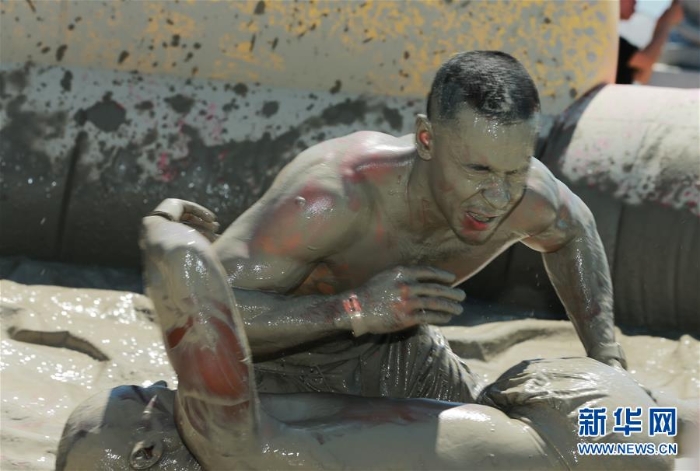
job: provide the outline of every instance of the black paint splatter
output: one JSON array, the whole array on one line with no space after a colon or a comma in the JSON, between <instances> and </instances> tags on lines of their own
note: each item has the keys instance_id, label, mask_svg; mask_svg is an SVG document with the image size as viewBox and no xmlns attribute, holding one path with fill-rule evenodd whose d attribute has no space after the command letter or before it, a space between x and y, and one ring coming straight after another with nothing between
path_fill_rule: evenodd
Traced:
<instances>
[{"instance_id":1,"label":"black paint splatter","mask_svg":"<svg viewBox=\"0 0 700 471\"><path fill-rule=\"evenodd\" d=\"M150 110L154 108L154 106L153 102L152 102L148 100L140 102L136 105L135 106L136 109L140 111L146 111Z\"/></svg>"},{"instance_id":2,"label":"black paint splatter","mask_svg":"<svg viewBox=\"0 0 700 471\"><path fill-rule=\"evenodd\" d=\"M124 108L111 99L111 93L107 93L101 102L95 104L86 110L82 109L77 112L75 116L76 122L82 126L89 122L99 129L105 132L115 132L120 126L126 122L126 112Z\"/></svg>"},{"instance_id":3,"label":"black paint splatter","mask_svg":"<svg viewBox=\"0 0 700 471\"><path fill-rule=\"evenodd\" d=\"M190 97L181 94L177 94L167 98L165 98L165 102L177 113L186 114L190 111L194 103L194 99Z\"/></svg>"},{"instance_id":4,"label":"black paint splatter","mask_svg":"<svg viewBox=\"0 0 700 471\"><path fill-rule=\"evenodd\" d=\"M59 46L56 51L56 60L60 62L63 58L66 50L67 50L68 46L64 44L60 46Z\"/></svg>"},{"instance_id":5,"label":"black paint splatter","mask_svg":"<svg viewBox=\"0 0 700 471\"><path fill-rule=\"evenodd\" d=\"M228 113L229 112L233 109L239 109L239 107L235 98L228 103L224 104L222 108L224 112Z\"/></svg>"},{"instance_id":6,"label":"black paint splatter","mask_svg":"<svg viewBox=\"0 0 700 471\"><path fill-rule=\"evenodd\" d=\"M266 118L269 118L278 112L279 108L279 103L276 101L269 101L264 103L261 111L263 116Z\"/></svg>"},{"instance_id":7,"label":"black paint splatter","mask_svg":"<svg viewBox=\"0 0 700 471\"><path fill-rule=\"evenodd\" d=\"M172 36L171 41L171 46L176 47L178 47L180 43L180 35L176 34Z\"/></svg>"},{"instance_id":8,"label":"black paint splatter","mask_svg":"<svg viewBox=\"0 0 700 471\"><path fill-rule=\"evenodd\" d=\"M246 96L248 92L248 86L243 83L237 83L233 88L234 93L235 93L240 96L245 97L247 97Z\"/></svg>"},{"instance_id":9,"label":"black paint splatter","mask_svg":"<svg viewBox=\"0 0 700 471\"><path fill-rule=\"evenodd\" d=\"M394 130L399 131L403 128L403 118L400 113L397 109L387 107L382 108L382 113L384 118Z\"/></svg>"},{"instance_id":10,"label":"black paint splatter","mask_svg":"<svg viewBox=\"0 0 700 471\"><path fill-rule=\"evenodd\" d=\"M122 64L129 56L130 55L128 51L125 50L121 52L118 58L118 64Z\"/></svg>"},{"instance_id":11,"label":"black paint splatter","mask_svg":"<svg viewBox=\"0 0 700 471\"><path fill-rule=\"evenodd\" d=\"M256 34L253 34L250 41L250 46L249 51L252 52L254 48L256 39Z\"/></svg>"},{"instance_id":12,"label":"black paint splatter","mask_svg":"<svg viewBox=\"0 0 700 471\"><path fill-rule=\"evenodd\" d=\"M342 82L340 80L336 80L334 86L329 90L331 94L335 94L339 92L340 91L342 86Z\"/></svg>"},{"instance_id":13,"label":"black paint splatter","mask_svg":"<svg viewBox=\"0 0 700 471\"><path fill-rule=\"evenodd\" d=\"M368 110L367 103L363 100L352 100L348 99L341 103L330 106L321 113L322 125L333 126L341 124L348 125L353 123L359 120L363 120Z\"/></svg>"},{"instance_id":14,"label":"black paint splatter","mask_svg":"<svg viewBox=\"0 0 700 471\"><path fill-rule=\"evenodd\" d=\"M71 71L67 70L64 74L62 80L61 78L60 84L62 88L65 92L67 92L71 91L72 87L72 83L73 75Z\"/></svg>"},{"instance_id":15,"label":"black paint splatter","mask_svg":"<svg viewBox=\"0 0 700 471\"><path fill-rule=\"evenodd\" d=\"M271 49L274 51L277 46L278 42L278 38L276 37L275 37L271 44Z\"/></svg>"},{"instance_id":16,"label":"black paint splatter","mask_svg":"<svg viewBox=\"0 0 700 471\"><path fill-rule=\"evenodd\" d=\"M259 15L260 15L264 14L265 10L265 2L262 0L260 0L256 5L254 12L254 14Z\"/></svg>"}]
</instances>

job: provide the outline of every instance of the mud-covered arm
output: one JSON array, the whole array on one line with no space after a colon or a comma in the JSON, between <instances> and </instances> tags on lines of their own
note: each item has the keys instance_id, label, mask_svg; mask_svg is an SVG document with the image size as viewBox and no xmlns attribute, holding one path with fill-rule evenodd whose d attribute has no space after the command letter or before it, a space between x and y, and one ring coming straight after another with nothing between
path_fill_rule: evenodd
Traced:
<instances>
[{"instance_id":1,"label":"mud-covered arm","mask_svg":"<svg viewBox=\"0 0 700 471\"><path fill-rule=\"evenodd\" d=\"M233 289L246 327L246 331L254 356L271 355L351 329L350 321L343 307L343 294L295 296L290 295L309 275L323 259L347 246L357 235L368 204L353 205L351 199L361 196L348 193L336 180L319 177L310 182L302 175L282 174L266 194L230 226L212 246L227 272L229 284Z\"/></svg>"},{"instance_id":2,"label":"mud-covered arm","mask_svg":"<svg viewBox=\"0 0 700 471\"><path fill-rule=\"evenodd\" d=\"M351 331L350 321L343 309L343 295L308 295L296 297L269 292L243 289L234 287L233 291L239 306L253 355L259 360L287 353L293 348L343 332Z\"/></svg>"},{"instance_id":3,"label":"mud-covered arm","mask_svg":"<svg viewBox=\"0 0 700 471\"><path fill-rule=\"evenodd\" d=\"M312 172L312 179L294 174L288 167L266 195L227 229L214 245L218 257L226 270L239 305L253 353L258 356L288 353L291 348L342 332L352 332L356 337L368 333L380 334L399 331L418 324L445 324L462 311L463 291L451 287L455 275L432 267L392 267L375 275L359 287L347 282L343 284L353 287L346 292L299 296L292 294L320 263L331 263L333 255L344 251L371 228L374 206L370 197L361 189L334 173ZM372 253L359 254L371 261Z\"/></svg>"},{"instance_id":4,"label":"mud-covered arm","mask_svg":"<svg viewBox=\"0 0 700 471\"><path fill-rule=\"evenodd\" d=\"M312 341L343 330L351 330L351 325L343 306L342 296L315 296L293 297L283 294L297 286L313 269L317 259L342 246L344 239L352 235L356 216L343 210L344 202L339 192L319 186L309 201L303 200L296 188L286 188L278 182L262 200L257 203L228 228L221 242L214 247L225 266L229 268L229 280L244 320L254 355L271 354ZM142 244L149 240L151 228L161 226L148 223L162 218L190 226L213 242L220 237L215 233L219 226L214 213L198 204L184 200L169 198L160 203L143 221ZM326 226L332 223L332 231Z\"/></svg>"},{"instance_id":5,"label":"mud-covered arm","mask_svg":"<svg viewBox=\"0 0 700 471\"><path fill-rule=\"evenodd\" d=\"M593 215L585 204L563 184L557 180L547 171L540 169L541 175L536 175L528 196L533 214L542 224L542 230L522 241L526 246L542 252L545 266L553 285L589 356L611 366L626 365L623 351L615 340L613 302L613 291L610 272L601 239L598 233Z\"/></svg>"}]
</instances>

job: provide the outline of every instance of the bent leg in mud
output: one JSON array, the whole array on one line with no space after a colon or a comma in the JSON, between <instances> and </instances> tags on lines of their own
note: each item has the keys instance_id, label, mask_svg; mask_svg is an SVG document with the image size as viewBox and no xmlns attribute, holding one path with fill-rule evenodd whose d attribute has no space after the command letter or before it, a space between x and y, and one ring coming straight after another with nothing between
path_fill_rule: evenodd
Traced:
<instances>
[{"instance_id":1,"label":"bent leg in mud","mask_svg":"<svg viewBox=\"0 0 700 471\"><path fill-rule=\"evenodd\" d=\"M224 271L211 251L209 242L200 234L186 226L157 217L150 217L144 222L146 230L142 243L147 291L156 308L168 356L178 376L176 408L181 436L204 467L223 465L234 454L239 453L254 441L257 422L257 399L253 383L249 348L233 295L227 283Z\"/></svg>"}]
</instances>

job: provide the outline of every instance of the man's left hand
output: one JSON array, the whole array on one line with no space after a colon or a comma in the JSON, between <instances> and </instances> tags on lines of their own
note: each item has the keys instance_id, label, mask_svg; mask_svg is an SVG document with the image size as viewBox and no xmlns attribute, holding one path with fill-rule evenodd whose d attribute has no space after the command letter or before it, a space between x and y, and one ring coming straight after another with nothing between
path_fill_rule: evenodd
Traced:
<instances>
[{"instance_id":1,"label":"man's left hand","mask_svg":"<svg viewBox=\"0 0 700 471\"><path fill-rule=\"evenodd\" d=\"M211 241L215 240L219 236L215 235L219 228L219 224L214 213L201 205L189 201L172 198L168 198L159 204L154 211L149 214L151 216L160 216L175 222L180 222L189 226L195 229Z\"/></svg>"}]
</instances>

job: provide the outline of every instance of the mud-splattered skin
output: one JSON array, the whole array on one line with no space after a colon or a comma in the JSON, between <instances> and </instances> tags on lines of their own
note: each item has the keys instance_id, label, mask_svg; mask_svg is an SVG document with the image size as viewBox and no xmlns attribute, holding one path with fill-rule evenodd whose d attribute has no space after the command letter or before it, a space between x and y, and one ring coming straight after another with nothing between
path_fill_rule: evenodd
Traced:
<instances>
[{"instance_id":1,"label":"mud-splattered skin","mask_svg":"<svg viewBox=\"0 0 700 471\"><path fill-rule=\"evenodd\" d=\"M590 356L615 365L622 357L613 336L612 292L607 264L593 218L584 204L532 157L536 134L535 119L504 126L479 116L465 106L455 120L431 123L419 116L415 134L398 138L374 132L361 132L319 144L302 153L280 173L270 190L224 232L214 245L239 301L254 355L281 354L286 349L345 332L377 334L396 331L421 323L443 324L461 311L459 303L465 295L452 287L471 276L509 246L519 241L542 253L551 278Z\"/></svg>"},{"instance_id":2,"label":"mud-splattered skin","mask_svg":"<svg viewBox=\"0 0 700 471\"><path fill-rule=\"evenodd\" d=\"M668 457L628 456L575 456L575 441L590 441L576 436L577 406L612 408L629 403L648 408L653 402L628 374L585 358L528 361L513 367L482 393L478 404L458 404L420 399L403 400L355 397L338 394L258 394L252 378L252 362L238 305L231 293L224 272L208 242L193 229L153 215L144 220L145 236L142 242L147 290L156 310L168 356L178 376L177 394L158 383L149 388L122 386L88 400L73 412L64 430L57 456L57 470L109 470L152 469L170 470L269 469L562 469L602 467L608 469L669 469L672 463ZM594 441L663 441L634 433L629 439L608 435ZM190 207L196 213L202 208Z\"/></svg>"}]
</instances>

